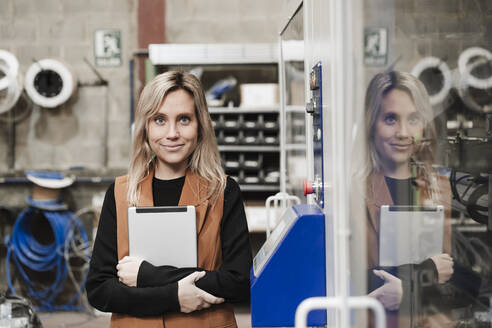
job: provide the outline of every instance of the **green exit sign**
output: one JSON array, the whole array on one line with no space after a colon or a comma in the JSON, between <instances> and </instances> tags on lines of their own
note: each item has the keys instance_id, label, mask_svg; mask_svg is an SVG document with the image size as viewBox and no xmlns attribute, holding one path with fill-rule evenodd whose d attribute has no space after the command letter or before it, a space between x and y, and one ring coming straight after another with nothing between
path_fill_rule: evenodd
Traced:
<instances>
[{"instance_id":1,"label":"green exit sign","mask_svg":"<svg viewBox=\"0 0 492 328\"><path fill-rule=\"evenodd\" d=\"M122 55L121 38L121 34L120 30L116 29L99 29L94 32L94 50L95 62L96 66L103 67L113 67L122 65Z\"/></svg>"}]
</instances>

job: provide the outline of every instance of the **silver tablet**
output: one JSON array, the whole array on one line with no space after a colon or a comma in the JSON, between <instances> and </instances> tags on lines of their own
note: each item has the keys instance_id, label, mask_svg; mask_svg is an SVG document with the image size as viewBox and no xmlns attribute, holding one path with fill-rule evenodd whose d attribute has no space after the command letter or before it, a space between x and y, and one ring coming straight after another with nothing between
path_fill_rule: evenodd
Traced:
<instances>
[{"instance_id":1,"label":"silver tablet","mask_svg":"<svg viewBox=\"0 0 492 328\"><path fill-rule=\"evenodd\" d=\"M417 264L434 255L441 254L443 250L444 210L443 205L431 206L393 206L386 205L381 206L379 244L379 261L380 266L396 266L404 264Z\"/></svg>"},{"instance_id":2,"label":"silver tablet","mask_svg":"<svg viewBox=\"0 0 492 328\"><path fill-rule=\"evenodd\" d=\"M141 258L156 266L167 265L178 267L197 267L197 239L195 206L166 206L164 207L129 207L128 212L129 255Z\"/></svg>"}]
</instances>

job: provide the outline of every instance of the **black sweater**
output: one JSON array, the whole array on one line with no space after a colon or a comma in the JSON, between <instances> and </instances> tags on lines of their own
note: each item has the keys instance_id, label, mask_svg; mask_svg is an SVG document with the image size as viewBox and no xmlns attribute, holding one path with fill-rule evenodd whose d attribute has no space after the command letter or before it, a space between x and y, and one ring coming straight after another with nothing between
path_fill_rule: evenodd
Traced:
<instances>
[{"instance_id":1,"label":"black sweater","mask_svg":"<svg viewBox=\"0 0 492 328\"><path fill-rule=\"evenodd\" d=\"M87 293L90 304L101 311L127 314L135 316L154 316L161 315L167 312L178 312L180 308L178 298L178 281L193 272L204 270L200 268L178 268L170 266L155 267L148 262L143 261L138 272L137 287L129 287L118 281L116 266L118 262L117 248L116 206L114 196L114 183L107 190L101 214L86 284ZM224 194L224 204L220 235L222 252L222 263L218 271L207 271L206 275L196 282L196 286L215 296L224 298L228 302L236 302L246 300L249 296L249 272L252 260L251 250L245 213L239 187L233 179L228 178ZM157 206L174 206L178 205L185 177L171 180L161 180L154 178L152 183L154 203Z\"/></svg>"}]
</instances>

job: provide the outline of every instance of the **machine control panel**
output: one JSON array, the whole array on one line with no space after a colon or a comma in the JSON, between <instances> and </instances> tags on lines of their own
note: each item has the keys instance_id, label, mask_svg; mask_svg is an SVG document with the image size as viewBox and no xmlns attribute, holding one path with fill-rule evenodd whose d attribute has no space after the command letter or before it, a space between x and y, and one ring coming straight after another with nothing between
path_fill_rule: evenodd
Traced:
<instances>
[{"instance_id":1,"label":"machine control panel","mask_svg":"<svg viewBox=\"0 0 492 328\"><path fill-rule=\"evenodd\" d=\"M281 239L292 225L297 217L297 214L294 212L293 208L289 208L284 214L278 224L257 254L253 260L253 271L255 276L259 275L265 264L272 254L276 249Z\"/></svg>"},{"instance_id":2,"label":"machine control panel","mask_svg":"<svg viewBox=\"0 0 492 328\"><path fill-rule=\"evenodd\" d=\"M323 170L323 119L322 106L323 102L322 93L322 65L320 61L314 66L312 68L310 74L310 91L311 95L309 103L306 104L306 112L312 115L313 119L313 132L312 139L313 137L314 165L314 182L310 188L312 193L314 194L315 201L320 207L324 208L324 192L323 183L324 179Z\"/></svg>"},{"instance_id":3,"label":"machine control panel","mask_svg":"<svg viewBox=\"0 0 492 328\"><path fill-rule=\"evenodd\" d=\"M320 84L321 82L320 77L321 77L316 70L312 69L310 73L310 88L311 90L315 90L320 88Z\"/></svg>"},{"instance_id":4,"label":"machine control panel","mask_svg":"<svg viewBox=\"0 0 492 328\"><path fill-rule=\"evenodd\" d=\"M255 257L253 263L253 267L250 272L251 282L251 322L253 327L294 327L296 309L303 300L310 297L322 297L327 295L326 284L325 215L316 204L292 206L287 210L282 219ZM308 326L325 327L327 323L326 310L314 310L308 316Z\"/></svg>"}]
</instances>

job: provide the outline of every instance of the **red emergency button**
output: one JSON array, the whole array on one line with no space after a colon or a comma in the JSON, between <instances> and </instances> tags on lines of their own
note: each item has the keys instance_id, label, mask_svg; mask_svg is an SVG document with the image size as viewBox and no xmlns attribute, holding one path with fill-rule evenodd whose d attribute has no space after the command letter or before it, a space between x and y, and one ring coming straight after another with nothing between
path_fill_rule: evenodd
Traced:
<instances>
[{"instance_id":1,"label":"red emergency button","mask_svg":"<svg viewBox=\"0 0 492 328\"><path fill-rule=\"evenodd\" d=\"M312 182L308 180L304 180L303 183L303 190L304 196L308 195L313 193L313 184Z\"/></svg>"}]
</instances>

